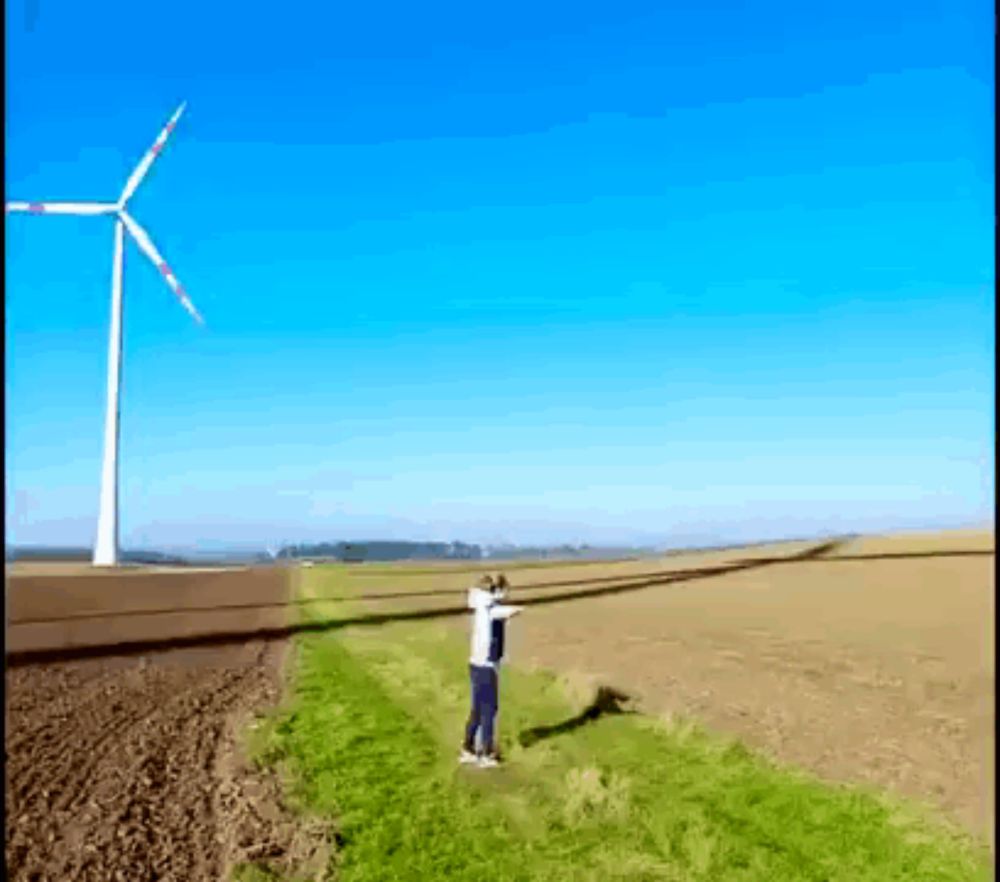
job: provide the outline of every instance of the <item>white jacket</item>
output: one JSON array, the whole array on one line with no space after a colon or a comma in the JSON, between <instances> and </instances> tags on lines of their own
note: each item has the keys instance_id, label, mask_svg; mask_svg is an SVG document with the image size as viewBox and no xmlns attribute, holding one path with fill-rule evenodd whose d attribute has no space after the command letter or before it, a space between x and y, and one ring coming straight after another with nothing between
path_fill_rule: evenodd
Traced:
<instances>
[{"instance_id":1,"label":"white jacket","mask_svg":"<svg viewBox=\"0 0 1000 882\"><path fill-rule=\"evenodd\" d=\"M502 622L521 611L520 607L501 604L491 592L475 587L468 591L468 606L473 612L471 639L470 663L475 666L497 668L503 656L503 643L502 624L499 630L499 641L494 624Z\"/></svg>"}]
</instances>

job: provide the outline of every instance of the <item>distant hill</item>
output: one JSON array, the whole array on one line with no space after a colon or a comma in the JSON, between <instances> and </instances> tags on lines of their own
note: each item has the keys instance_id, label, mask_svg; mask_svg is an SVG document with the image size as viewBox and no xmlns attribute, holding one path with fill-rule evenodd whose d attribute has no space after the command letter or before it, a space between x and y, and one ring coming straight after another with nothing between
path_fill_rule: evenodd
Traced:
<instances>
[{"instance_id":1,"label":"distant hill","mask_svg":"<svg viewBox=\"0 0 1000 882\"><path fill-rule=\"evenodd\" d=\"M121 552L121 563L171 566L274 564L306 559L351 562L385 562L411 560L441 561L520 560L603 560L632 558L658 554L668 555L694 551L722 551L773 544L775 540L729 544L693 543L647 548L620 546L599 547L587 545L519 546L511 544L483 546L460 542L429 542L375 539L355 542L339 541L286 545L275 553L254 549L173 549L166 551L147 549L126 549ZM5 561L60 562L90 562L92 549L79 547L16 546L5 548Z\"/></svg>"},{"instance_id":2,"label":"distant hill","mask_svg":"<svg viewBox=\"0 0 1000 882\"><path fill-rule=\"evenodd\" d=\"M561 545L557 546L520 546L508 545L483 547L477 544L433 542L372 540L357 542L332 542L292 545L282 548L278 555L278 559L295 559L334 560L348 562L382 562L404 560L533 560L546 559L561 560L616 559L650 553L650 549Z\"/></svg>"},{"instance_id":3,"label":"distant hill","mask_svg":"<svg viewBox=\"0 0 1000 882\"><path fill-rule=\"evenodd\" d=\"M120 552L119 559L122 564L139 564L169 566L192 566L210 564L240 564L273 562L272 556L262 551L229 551L203 552L195 550L188 552L167 552L143 549L127 549ZM31 562L90 563L93 552L90 548L45 546L5 548L5 562Z\"/></svg>"},{"instance_id":4,"label":"distant hill","mask_svg":"<svg viewBox=\"0 0 1000 882\"><path fill-rule=\"evenodd\" d=\"M5 547L5 561L35 561L58 562L87 562L91 560L93 552L90 548L64 547L31 546L27 547Z\"/></svg>"},{"instance_id":5,"label":"distant hill","mask_svg":"<svg viewBox=\"0 0 1000 882\"><path fill-rule=\"evenodd\" d=\"M178 566L215 564L279 563L306 559L351 562L385 562L411 560L476 561L485 559L502 560L581 560L619 559L652 552L648 549L562 545L558 546L487 546L458 542L428 542L376 539L357 542L344 541L296 544L285 546L274 555L264 551L242 549L205 551L200 549L163 551L139 549L124 549L119 556L122 563ZM6 561L65 562L88 563L93 556L90 548L30 546L6 548Z\"/></svg>"},{"instance_id":6,"label":"distant hill","mask_svg":"<svg viewBox=\"0 0 1000 882\"><path fill-rule=\"evenodd\" d=\"M90 548L33 546L9 548L5 550L5 560L10 561L67 562L79 562L86 563L91 561L93 553ZM124 550L119 554L122 563L139 563L169 565L184 565L190 563L185 557L148 550Z\"/></svg>"}]
</instances>

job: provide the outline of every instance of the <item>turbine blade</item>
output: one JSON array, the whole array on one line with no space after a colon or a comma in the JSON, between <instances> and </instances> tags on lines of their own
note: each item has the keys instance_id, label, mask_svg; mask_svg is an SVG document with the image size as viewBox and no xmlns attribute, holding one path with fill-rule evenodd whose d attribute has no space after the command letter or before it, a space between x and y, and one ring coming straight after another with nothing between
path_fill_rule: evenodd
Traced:
<instances>
[{"instance_id":1,"label":"turbine blade","mask_svg":"<svg viewBox=\"0 0 1000 882\"><path fill-rule=\"evenodd\" d=\"M120 198L120 204L124 204L132 195L163 148L170 134L175 127L186 106L186 102L180 105L158 136L151 148L143 157L127 181Z\"/></svg>"},{"instance_id":2,"label":"turbine blade","mask_svg":"<svg viewBox=\"0 0 1000 882\"><path fill-rule=\"evenodd\" d=\"M40 214L85 215L95 215L112 214L117 211L117 205L107 203L46 202L15 202L6 202L5 208L7 212L24 212Z\"/></svg>"},{"instance_id":3,"label":"turbine blade","mask_svg":"<svg viewBox=\"0 0 1000 882\"><path fill-rule=\"evenodd\" d=\"M168 285L179 299L182 305L200 325L205 323L171 269L164 260L146 232L128 213L123 210L119 214L126 228L139 247L149 258L158 269Z\"/></svg>"}]
</instances>

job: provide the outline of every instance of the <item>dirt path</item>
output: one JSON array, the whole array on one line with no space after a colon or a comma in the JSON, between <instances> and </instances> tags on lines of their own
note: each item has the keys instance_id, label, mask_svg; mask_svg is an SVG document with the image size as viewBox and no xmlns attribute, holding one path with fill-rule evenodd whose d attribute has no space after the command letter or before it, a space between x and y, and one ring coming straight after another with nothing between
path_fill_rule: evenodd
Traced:
<instances>
[{"instance_id":1,"label":"dirt path","mask_svg":"<svg viewBox=\"0 0 1000 882\"><path fill-rule=\"evenodd\" d=\"M323 831L296 823L282 807L277 781L254 774L243 759L239 735L255 710L270 707L279 699L286 644L259 640L234 646L169 650L146 656L116 657L13 667L6 671L6 865L11 880L222 880L239 861L266 860L279 869L310 865L315 871L326 861Z\"/></svg>"}]
</instances>

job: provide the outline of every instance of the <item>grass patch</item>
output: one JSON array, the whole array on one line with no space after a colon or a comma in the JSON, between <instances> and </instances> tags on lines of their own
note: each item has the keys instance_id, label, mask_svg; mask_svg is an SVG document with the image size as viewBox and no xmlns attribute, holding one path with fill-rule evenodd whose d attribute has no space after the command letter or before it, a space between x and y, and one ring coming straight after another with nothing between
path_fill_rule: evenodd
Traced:
<instances>
[{"instance_id":1,"label":"grass patch","mask_svg":"<svg viewBox=\"0 0 1000 882\"><path fill-rule=\"evenodd\" d=\"M276 872L262 864L252 863L243 863L236 866L233 871L232 876L233 882L281 882L281 878Z\"/></svg>"},{"instance_id":2,"label":"grass patch","mask_svg":"<svg viewBox=\"0 0 1000 882\"><path fill-rule=\"evenodd\" d=\"M501 676L500 744L510 761L506 768L487 772L456 767L455 759L467 702L466 644L461 630L439 623L398 623L300 637L290 705L268 721L259 738L261 760L285 768L294 802L335 822L341 845L331 872L339 880L698 880L838 880L892 882L990 879L987 851L966 838L897 804L862 791L827 785L770 764L736 744L720 741L690 725L664 725L640 716L612 715L522 748L516 736L530 727L553 726L577 713L559 677L509 668ZM315 598L358 590L342 567L319 567L302 574L302 595ZM359 611L352 605L318 603L303 614L322 618L334 608L343 617Z\"/></svg>"}]
</instances>

